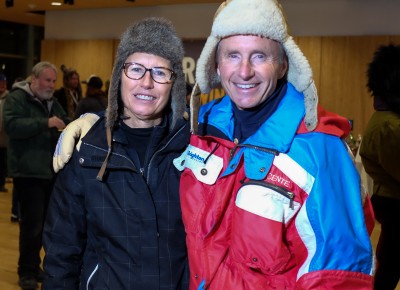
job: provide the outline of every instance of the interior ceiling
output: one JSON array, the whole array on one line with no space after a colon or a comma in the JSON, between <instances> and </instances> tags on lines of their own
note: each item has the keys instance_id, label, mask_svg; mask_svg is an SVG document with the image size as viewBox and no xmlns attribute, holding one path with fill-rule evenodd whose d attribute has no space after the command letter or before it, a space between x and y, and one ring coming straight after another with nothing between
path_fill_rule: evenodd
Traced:
<instances>
[{"instance_id":1,"label":"interior ceiling","mask_svg":"<svg viewBox=\"0 0 400 290\"><path fill-rule=\"evenodd\" d=\"M133 1L121 0L73 0L73 5L63 3L71 0L66 1L62 0L0 0L0 12L0 20L25 24L44 26L45 11L54 10L60 11L61 10L87 9L108 8L134 7L147 6L186 4L215 3L221 3L223 0L137 0ZM62 6L52 6L51 2L60 2ZM6 7L7 2L13 2L13 7Z\"/></svg>"}]
</instances>

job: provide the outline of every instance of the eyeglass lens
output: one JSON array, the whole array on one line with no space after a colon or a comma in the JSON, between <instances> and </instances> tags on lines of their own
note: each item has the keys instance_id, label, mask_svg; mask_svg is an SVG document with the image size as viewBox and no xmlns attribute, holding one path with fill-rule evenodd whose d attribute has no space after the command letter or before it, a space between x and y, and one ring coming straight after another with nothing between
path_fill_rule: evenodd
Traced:
<instances>
[{"instance_id":1,"label":"eyeglass lens","mask_svg":"<svg viewBox=\"0 0 400 290\"><path fill-rule=\"evenodd\" d=\"M155 82L162 83L166 83L170 81L172 79L173 75L173 71L170 70L166 68L160 67L147 68L144 66L140 64L136 63L126 63L124 66L124 71L127 77L136 80L143 78L147 71L149 71L152 78Z\"/></svg>"}]
</instances>

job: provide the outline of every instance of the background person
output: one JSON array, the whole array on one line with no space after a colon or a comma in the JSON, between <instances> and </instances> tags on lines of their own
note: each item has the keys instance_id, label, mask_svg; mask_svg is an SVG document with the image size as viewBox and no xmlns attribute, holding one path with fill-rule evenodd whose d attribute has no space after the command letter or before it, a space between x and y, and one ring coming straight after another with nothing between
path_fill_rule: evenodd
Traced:
<instances>
[{"instance_id":1,"label":"background person","mask_svg":"<svg viewBox=\"0 0 400 290\"><path fill-rule=\"evenodd\" d=\"M9 174L13 179L13 184L17 191L20 208L19 258L18 263L19 286L23 289L36 289L38 281L42 280L40 251L42 246L42 233L44 220L49 199L53 184L54 172L51 165L52 157L59 134L59 130L64 128L69 119L59 103L53 98L53 94L57 75L57 69L53 64L44 61L38 63L33 67L29 82L23 81L15 84L7 97L4 106L4 125L9 138L8 156Z\"/></svg>"},{"instance_id":2,"label":"background person","mask_svg":"<svg viewBox=\"0 0 400 290\"><path fill-rule=\"evenodd\" d=\"M5 131L3 124L3 108L6 96L9 92L7 88L7 79L4 74L0 74L0 192L6 192L8 191L5 186L7 175L8 177L7 170L7 149L8 137Z\"/></svg>"},{"instance_id":3,"label":"background person","mask_svg":"<svg viewBox=\"0 0 400 290\"><path fill-rule=\"evenodd\" d=\"M103 111L107 108L107 98L103 90L102 92L103 82L99 76L91 75L88 80L83 82L87 85L86 95L85 98L81 99L79 102L74 115L76 119L83 114L91 112L91 113L95 113Z\"/></svg>"},{"instance_id":4,"label":"background person","mask_svg":"<svg viewBox=\"0 0 400 290\"><path fill-rule=\"evenodd\" d=\"M185 237L179 201L179 185L180 173L173 165L172 160L181 154L188 143L189 131L188 121L184 118L186 103L185 98L186 90L182 66L183 46L170 22L157 18L150 18L135 23L127 28L119 44L110 84L108 109L105 117L101 117L88 133L69 163L59 173L52 196L44 232L44 244L46 255L43 263L47 276L42 289L122 289L151 290L170 289L183 290L188 288L188 270Z\"/></svg>"},{"instance_id":5,"label":"background person","mask_svg":"<svg viewBox=\"0 0 400 290\"><path fill-rule=\"evenodd\" d=\"M79 101L83 98L82 89L80 82L80 77L78 73L75 69L66 67L65 65L61 65L61 69L63 73L63 86L55 91L54 95L60 103L67 114L71 120L75 118L74 114Z\"/></svg>"},{"instance_id":6,"label":"background person","mask_svg":"<svg viewBox=\"0 0 400 290\"><path fill-rule=\"evenodd\" d=\"M386 45L380 47L375 51L372 61L368 66L367 77L367 86L374 100L374 107L375 111L369 121L365 130L363 140L360 147L360 156L366 172L373 180L372 203L377 221L381 224L381 231L376 251L377 265L374 287L378 290L394 290L400 279L400 228L399 224L400 216L400 102L400 45Z\"/></svg>"},{"instance_id":7,"label":"background person","mask_svg":"<svg viewBox=\"0 0 400 290\"><path fill-rule=\"evenodd\" d=\"M20 220L20 209L18 199L18 193L15 186L13 186L12 193L12 197L11 212L10 221L13 223L18 223ZM22 77L17 77L14 81L13 85L20 82L24 80L24 78Z\"/></svg>"}]
</instances>

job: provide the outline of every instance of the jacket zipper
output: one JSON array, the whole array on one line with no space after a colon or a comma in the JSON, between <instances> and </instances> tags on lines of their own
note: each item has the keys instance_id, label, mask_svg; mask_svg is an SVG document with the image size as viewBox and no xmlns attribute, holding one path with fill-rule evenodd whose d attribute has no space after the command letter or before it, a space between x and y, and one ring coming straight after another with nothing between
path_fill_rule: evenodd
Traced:
<instances>
[{"instance_id":1,"label":"jacket zipper","mask_svg":"<svg viewBox=\"0 0 400 290\"><path fill-rule=\"evenodd\" d=\"M97 264L95 268L90 275L87 281L86 285L86 289L89 290L89 285L92 278L95 273L97 272L99 265Z\"/></svg>"},{"instance_id":2,"label":"jacket zipper","mask_svg":"<svg viewBox=\"0 0 400 290\"><path fill-rule=\"evenodd\" d=\"M147 182L149 182L150 178L151 166L152 162L157 154L167 147L175 138L188 124L187 123L179 129L170 139L165 145L154 153L151 158L149 162L147 173ZM144 172L143 173L144 175Z\"/></svg>"},{"instance_id":3,"label":"jacket zipper","mask_svg":"<svg viewBox=\"0 0 400 290\"><path fill-rule=\"evenodd\" d=\"M277 156L281 153L278 150L267 148L262 147L254 145L246 144L238 144L231 150L230 155L230 159L232 159L235 153L238 148L249 148L258 150L272 154L276 156Z\"/></svg>"},{"instance_id":4,"label":"jacket zipper","mask_svg":"<svg viewBox=\"0 0 400 290\"><path fill-rule=\"evenodd\" d=\"M261 186L266 187L275 191L287 198L289 199L290 203L289 202L289 206L293 211L294 207L294 202L295 194L291 192L290 192L283 188L279 186L269 183L261 181L254 180L250 180L245 184L252 184ZM244 183L243 181L243 183L241 187L243 187Z\"/></svg>"}]
</instances>

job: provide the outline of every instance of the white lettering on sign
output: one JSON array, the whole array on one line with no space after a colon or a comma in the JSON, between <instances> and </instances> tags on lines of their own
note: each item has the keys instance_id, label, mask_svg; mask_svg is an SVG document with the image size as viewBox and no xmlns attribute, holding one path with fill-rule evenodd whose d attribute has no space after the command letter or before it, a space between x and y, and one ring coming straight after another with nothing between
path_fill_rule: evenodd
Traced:
<instances>
[{"instance_id":1,"label":"white lettering on sign","mask_svg":"<svg viewBox=\"0 0 400 290\"><path fill-rule=\"evenodd\" d=\"M190 57L184 57L182 63L183 68L183 72L185 76L185 79L187 83L194 84L195 82L195 78L194 74L195 74L196 63L194 59Z\"/></svg>"}]
</instances>

